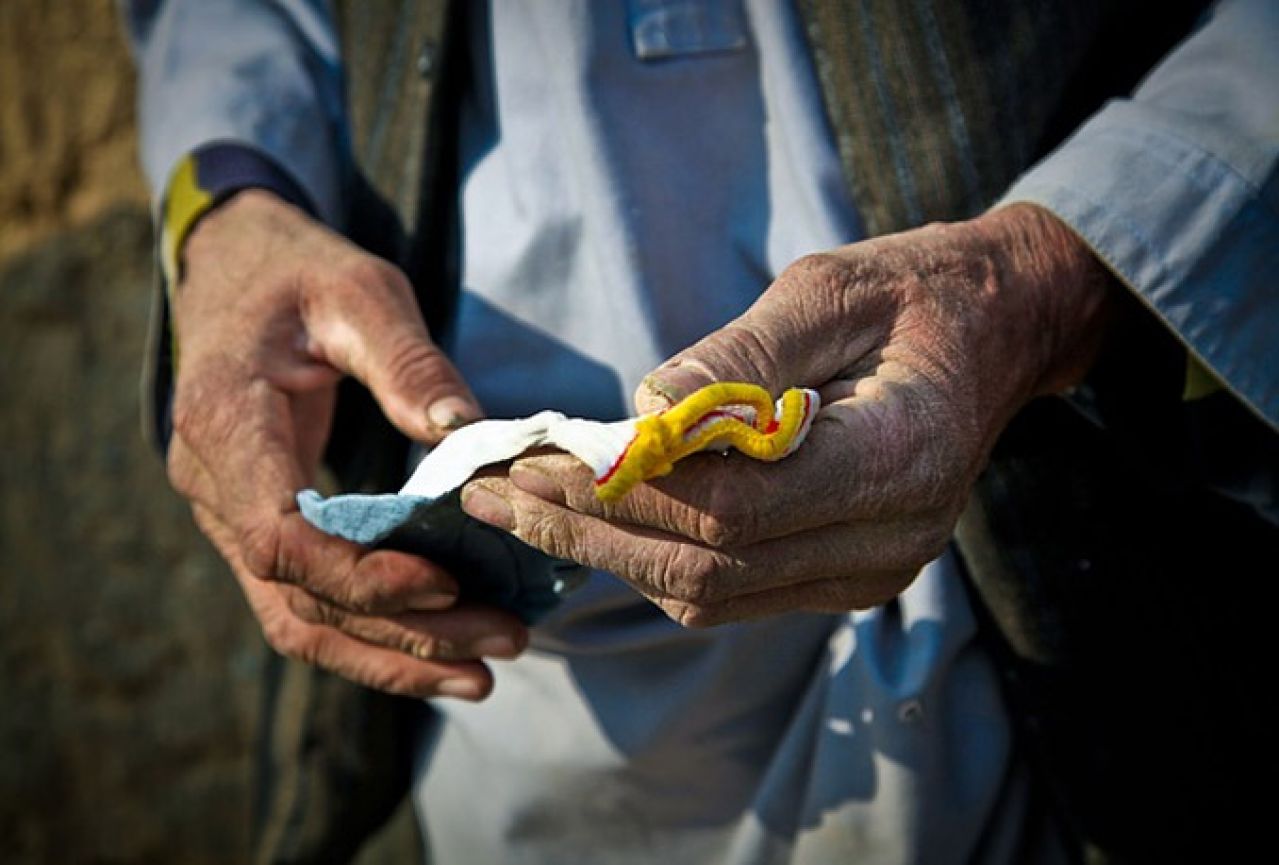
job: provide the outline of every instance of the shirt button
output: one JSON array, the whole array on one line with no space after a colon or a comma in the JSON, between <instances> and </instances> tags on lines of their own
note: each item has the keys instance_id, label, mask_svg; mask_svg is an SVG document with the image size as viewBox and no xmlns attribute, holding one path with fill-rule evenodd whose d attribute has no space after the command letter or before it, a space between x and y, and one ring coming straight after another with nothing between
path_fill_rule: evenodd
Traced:
<instances>
[{"instance_id":1,"label":"shirt button","mask_svg":"<svg viewBox=\"0 0 1279 865\"><path fill-rule=\"evenodd\" d=\"M918 722L923 719L924 710L921 702L917 699L909 699L904 701L898 706L897 715L899 721L904 724L913 724Z\"/></svg>"}]
</instances>

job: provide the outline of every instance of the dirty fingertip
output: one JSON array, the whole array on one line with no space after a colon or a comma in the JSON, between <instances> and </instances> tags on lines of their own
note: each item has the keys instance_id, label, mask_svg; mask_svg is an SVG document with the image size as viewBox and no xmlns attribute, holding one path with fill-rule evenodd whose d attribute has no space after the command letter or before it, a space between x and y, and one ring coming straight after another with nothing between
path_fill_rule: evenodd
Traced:
<instances>
[{"instance_id":1,"label":"dirty fingertip","mask_svg":"<svg viewBox=\"0 0 1279 865\"><path fill-rule=\"evenodd\" d=\"M666 409L679 402L690 394L713 381L706 373L676 359L651 373L643 379L636 392L634 400L637 410L642 414Z\"/></svg>"},{"instance_id":2,"label":"dirty fingertip","mask_svg":"<svg viewBox=\"0 0 1279 865\"><path fill-rule=\"evenodd\" d=\"M482 418L481 410L471 401L457 395L451 395L442 398L431 404L427 410L427 419L431 426L442 432L450 432Z\"/></svg>"}]
</instances>

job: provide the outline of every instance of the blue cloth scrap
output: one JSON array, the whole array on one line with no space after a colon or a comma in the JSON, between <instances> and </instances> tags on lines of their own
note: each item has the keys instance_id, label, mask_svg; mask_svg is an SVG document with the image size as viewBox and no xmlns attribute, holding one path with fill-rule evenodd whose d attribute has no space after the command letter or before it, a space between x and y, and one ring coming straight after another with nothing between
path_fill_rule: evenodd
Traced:
<instances>
[{"instance_id":1,"label":"blue cloth scrap","mask_svg":"<svg viewBox=\"0 0 1279 865\"><path fill-rule=\"evenodd\" d=\"M527 624L535 624L559 604L562 598L585 582L590 570L576 563L548 556L505 532L470 518L461 508L459 491L437 499L395 494L346 494L326 498L313 490L304 490L296 498L304 519L321 531L359 544L420 555L446 568L458 581L462 600L502 607L518 615Z\"/></svg>"}]
</instances>

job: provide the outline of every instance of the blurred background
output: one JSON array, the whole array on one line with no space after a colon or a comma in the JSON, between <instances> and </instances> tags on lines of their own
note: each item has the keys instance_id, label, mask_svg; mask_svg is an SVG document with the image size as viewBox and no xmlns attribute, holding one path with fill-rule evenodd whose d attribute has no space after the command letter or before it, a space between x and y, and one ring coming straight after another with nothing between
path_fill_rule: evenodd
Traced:
<instances>
[{"instance_id":1,"label":"blurred background","mask_svg":"<svg viewBox=\"0 0 1279 865\"><path fill-rule=\"evenodd\" d=\"M264 647L230 574L192 526L188 508L167 486L160 460L141 439L137 393L153 268L147 195L135 155L133 71L112 0L0 0L0 859L7 863L215 863L247 861L252 743ZM360 859L363 864L398 861L411 837L402 820Z\"/></svg>"}]
</instances>

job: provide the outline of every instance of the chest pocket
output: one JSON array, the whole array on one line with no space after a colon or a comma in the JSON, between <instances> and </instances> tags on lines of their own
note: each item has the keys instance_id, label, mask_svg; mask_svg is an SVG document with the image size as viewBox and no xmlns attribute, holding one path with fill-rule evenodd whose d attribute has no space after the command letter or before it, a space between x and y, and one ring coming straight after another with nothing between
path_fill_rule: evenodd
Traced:
<instances>
[{"instance_id":1,"label":"chest pocket","mask_svg":"<svg viewBox=\"0 0 1279 865\"><path fill-rule=\"evenodd\" d=\"M702 54L743 50L749 44L741 0L627 0L627 17L632 47L637 59L648 61Z\"/></svg>"}]
</instances>

